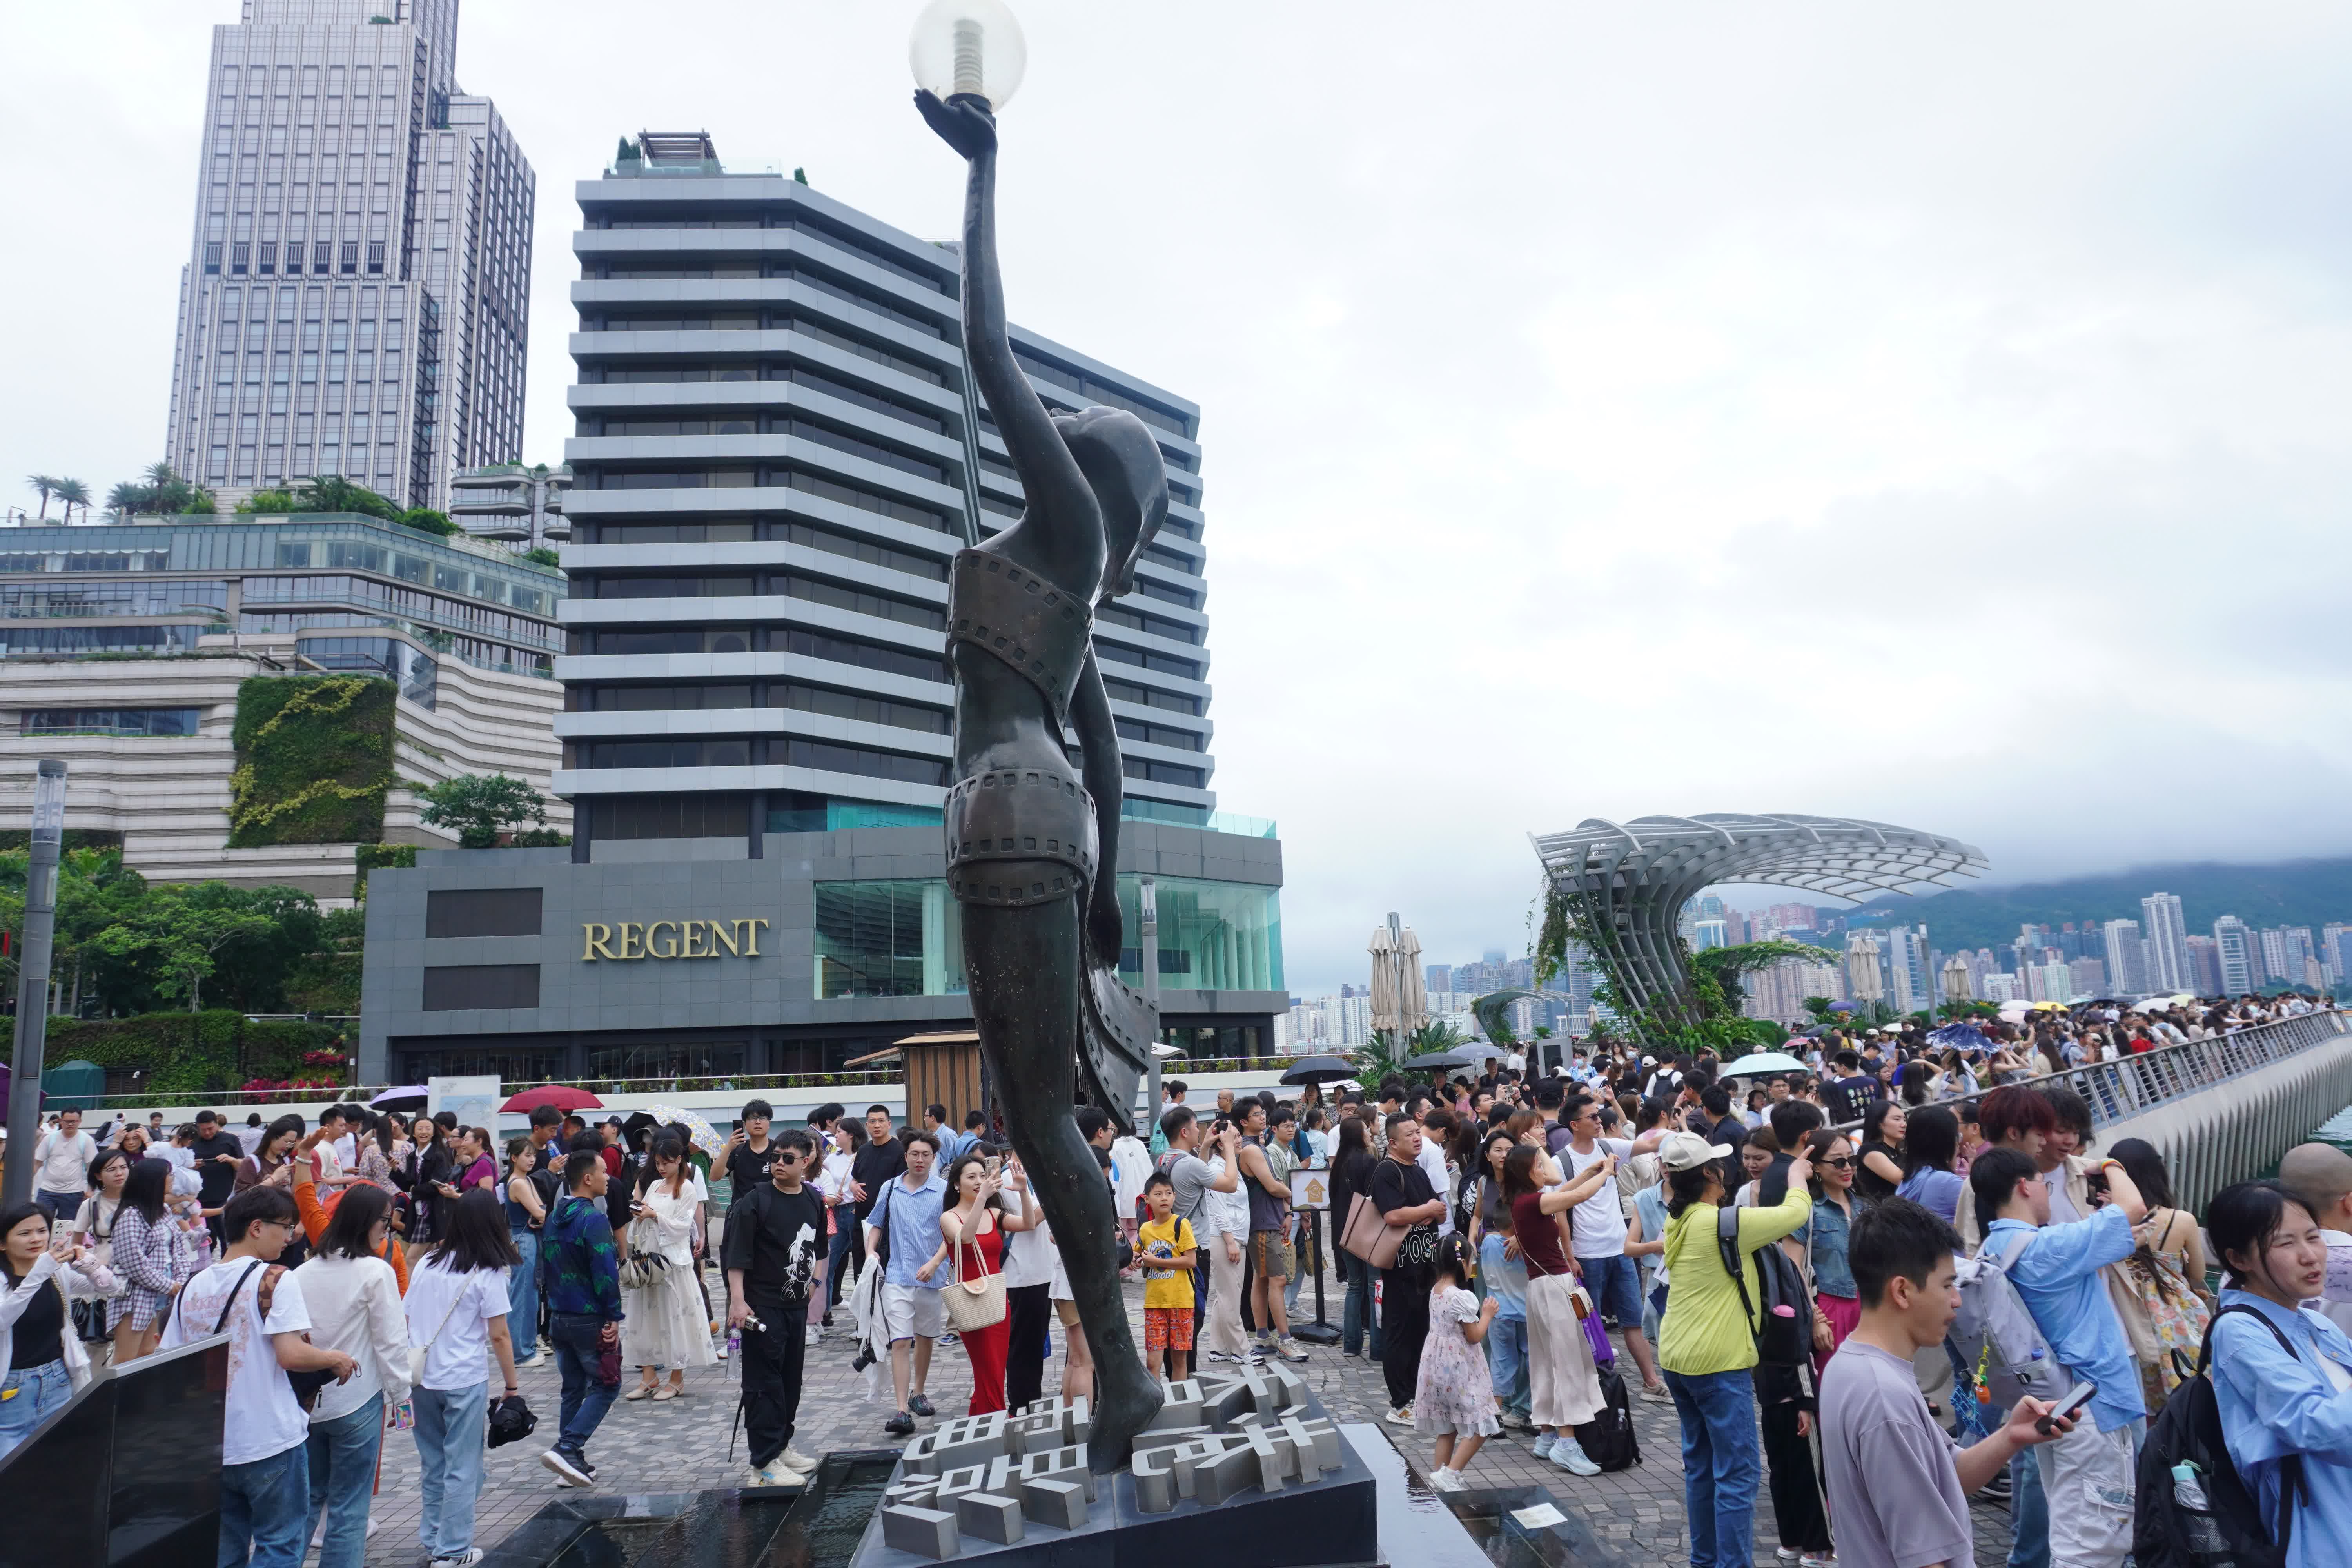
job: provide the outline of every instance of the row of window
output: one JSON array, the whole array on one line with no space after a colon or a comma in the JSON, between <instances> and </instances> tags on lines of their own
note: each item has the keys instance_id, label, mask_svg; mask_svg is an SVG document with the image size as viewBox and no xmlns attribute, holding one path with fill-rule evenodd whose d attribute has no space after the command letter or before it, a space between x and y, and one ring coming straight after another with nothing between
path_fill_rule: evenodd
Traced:
<instances>
[{"instance_id":1,"label":"row of window","mask_svg":"<svg viewBox=\"0 0 2352 1568\"><path fill-rule=\"evenodd\" d=\"M866 262L939 294L950 291L940 278L893 258L860 237L817 223L796 212L770 212L749 214L737 210L697 214L690 211L676 216L624 218L591 213L584 221L589 230L675 230L771 229L793 230L809 234Z\"/></svg>"},{"instance_id":2,"label":"row of window","mask_svg":"<svg viewBox=\"0 0 2352 1568\"><path fill-rule=\"evenodd\" d=\"M1196 752L1205 751L1204 740L1200 732L1171 726L1153 724L1118 717L1114 722L1118 734L1123 738L1171 748Z\"/></svg>"},{"instance_id":3,"label":"row of window","mask_svg":"<svg viewBox=\"0 0 2352 1568\"><path fill-rule=\"evenodd\" d=\"M941 532L960 535L960 528L940 510L860 489L853 485L790 469L735 467L619 472L576 465L575 489L591 490L775 488L789 489Z\"/></svg>"},{"instance_id":4,"label":"row of window","mask_svg":"<svg viewBox=\"0 0 2352 1568\"><path fill-rule=\"evenodd\" d=\"M1125 627L1175 641L1198 645L1202 639L1202 629L1196 626L1139 612L1116 605L1100 606L1097 613L1097 621Z\"/></svg>"},{"instance_id":5,"label":"row of window","mask_svg":"<svg viewBox=\"0 0 2352 1568\"><path fill-rule=\"evenodd\" d=\"M723 521L587 523L575 526L576 543L627 544L769 541L793 543L934 581L946 581L949 564L941 558L918 554L786 519L747 519Z\"/></svg>"},{"instance_id":6,"label":"row of window","mask_svg":"<svg viewBox=\"0 0 2352 1568\"><path fill-rule=\"evenodd\" d=\"M736 654L762 651L791 653L941 684L949 681L942 658L795 627L780 626L731 627L574 628L568 637L568 653L582 656L620 656L662 654Z\"/></svg>"},{"instance_id":7,"label":"row of window","mask_svg":"<svg viewBox=\"0 0 2352 1568\"><path fill-rule=\"evenodd\" d=\"M785 765L937 786L946 785L949 764L942 760L913 757L866 748L794 737L720 737L698 739L637 739L578 742L567 745L567 766L590 770L761 765Z\"/></svg>"},{"instance_id":8,"label":"row of window","mask_svg":"<svg viewBox=\"0 0 2352 1568\"><path fill-rule=\"evenodd\" d=\"M575 574L572 585L573 597L606 599L703 597L788 596L933 630L945 630L945 614L939 606L913 604L839 584L792 574L769 573L687 577L614 577L586 574Z\"/></svg>"},{"instance_id":9,"label":"row of window","mask_svg":"<svg viewBox=\"0 0 2352 1568\"><path fill-rule=\"evenodd\" d=\"M202 710L193 708L25 710L19 716L20 735L92 735L134 737L190 737L196 734Z\"/></svg>"},{"instance_id":10,"label":"row of window","mask_svg":"<svg viewBox=\"0 0 2352 1568\"><path fill-rule=\"evenodd\" d=\"M339 542L280 542L277 548L277 564L281 567L321 567L388 575L405 582L514 607L527 613L552 616L555 590L520 583L493 573L395 553L376 546Z\"/></svg>"},{"instance_id":11,"label":"row of window","mask_svg":"<svg viewBox=\"0 0 2352 1568\"><path fill-rule=\"evenodd\" d=\"M740 683L664 685L573 686L567 694L567 707L579 711L667 711L769 708L794 710L932 733L949 733L951 716L943 710L790 681L779 680Z\"/></svg>"},{"instance_id":12,"label":"row of window","mask_svg":"<svg viewBox=\"0 0 2352 1568\"><path fill-rule=\"evenodd\" d=\"M257 256L254 242L226 241L227 275L271 276L278 271L281 260L278 242L260 241ZM339 255L334 242L320 241L309 245L310 271L316 275L357 275L361 269L362 242L341 241ZM282 261L284 274L297 277L304 272L305 247L300 242L285 242ZM385 269L386 242L381 239L365 242L366 273L381 276ZM209 276L223 272L224 241L205 242L203 270Z\"/></svg>"},{"instance_id":13,"label":"row of window","mask_svg":"<svg viewBox=\"0 0 2352 1568\"><path fill-rule=\"evenodd\" d=\"M579 416L575 426L578 437L657 437L772 434L793 437L937 482L946 482L950 475L944 466L803 419L749 411L742 414L699 417ZM646 479L659 480L663 476L605 472L604 488L674 488L667 483L645 484Z\"/></svg>"}]
</instances>

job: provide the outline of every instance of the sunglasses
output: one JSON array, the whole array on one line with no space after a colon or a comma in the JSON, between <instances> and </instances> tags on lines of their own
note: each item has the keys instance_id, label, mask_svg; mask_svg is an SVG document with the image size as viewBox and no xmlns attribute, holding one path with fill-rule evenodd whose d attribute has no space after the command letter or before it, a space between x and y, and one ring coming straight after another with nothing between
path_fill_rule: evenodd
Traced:
<instances>
[{"instance_id":1,"label":"sunglasses","mask_svg":"<svg viewBox=\"0 0 2352 1568\"><path fill-rule=\"evenodd\" d=\"M1856 1162L1851 1155L1824 1159L1816 1163L1818 1166L1841 1170L1852 1168Z\"/></svg>"},{"instance_id":2,"label":"sunglasses","mask_svg":"<svg viewBox=\"0 0 2352 1568\"><path fill-rule=\"evenodd\" d=\"M801 1157L798 1151L780 1151L772 1155L772 1163L797 1163Z\"/></svg>"}]
</instances>

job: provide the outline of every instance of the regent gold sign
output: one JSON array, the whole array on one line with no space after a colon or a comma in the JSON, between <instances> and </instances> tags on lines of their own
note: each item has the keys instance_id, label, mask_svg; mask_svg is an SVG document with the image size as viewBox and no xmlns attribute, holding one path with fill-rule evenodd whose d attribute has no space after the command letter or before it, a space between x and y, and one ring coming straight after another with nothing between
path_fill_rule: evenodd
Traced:
<instances>
[{"instance_id":1,"label":"regent gold sign","mask_svg":"<svg viewBox=\"0 0 2352 1568\"><path fill-rule=\"evenodd\" d=\"M583 922L583 960L699 959L732 956L758 958L758 931L771 923L767 919L702 920L691 919L683 921L623 921L612 924Z\"/></svg>"}]
</instances>

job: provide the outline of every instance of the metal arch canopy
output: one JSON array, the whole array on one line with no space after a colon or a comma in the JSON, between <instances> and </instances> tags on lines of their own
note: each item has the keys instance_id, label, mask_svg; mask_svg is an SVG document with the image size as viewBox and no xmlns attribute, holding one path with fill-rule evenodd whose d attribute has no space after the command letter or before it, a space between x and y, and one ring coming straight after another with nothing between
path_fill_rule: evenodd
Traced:
<instances>
[{"instance_id":1,"label":"metal arch canopy","mask_svg":"<svg viewBox=\"0 0 2352 1568\"><path fill-rule=\"evenodd\" d=\"M1726 881L1786 885L1856 902L1877 892L1904 891L1921 882L1945 886L1956 875L1977 876L1990 868L1980 849L1948 837L1870 820L1783 814L1647 816L1622 824L1593 817L1569 832L1530 837L1550 885L1559 892L1585 900L1618 935L1623 973L1612 974L1636 1006L1677 1010L1687 982L1673 935L1682 906L1703 888Z\"/></svg>"}]
</instances>

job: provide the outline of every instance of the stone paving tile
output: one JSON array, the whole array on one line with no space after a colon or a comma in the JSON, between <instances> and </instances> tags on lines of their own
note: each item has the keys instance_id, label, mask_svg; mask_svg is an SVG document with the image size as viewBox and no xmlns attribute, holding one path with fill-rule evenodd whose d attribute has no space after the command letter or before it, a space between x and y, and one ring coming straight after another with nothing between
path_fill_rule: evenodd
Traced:
<instances>
[{"instance_id":1,"label":"stone paving tile","mask_svg":"<svg viewBox=\"0 0 2352 1568\"><path fill-rule=\"evenodd\" d=\"M1643 1463L1625 1471L1581 1479L1532 1455L1530 1436L1507 1432L1488 1441L1468 1468L1474 1485L1544 1487L1633 1565L1679 1564L1688 1561L1677 1424L1672 1405L1635 1399L1634 1413ZM740 1486L746 1472L740 1433L728 1457L739 1388L733 1362L688 1371L685 1395L673 1401L616 1402L588 1447L601 1491L652 1493ZM862 1375L850 1372L851 1342L842 1331L809 1351L795 1446L808 1452L897 1446L880 1427L892 1411L886 1376L882 1399L868 1403ZM558 1489L538 1458L556 1436L559 1382L551 1359L548 1367L520 1373L523 1393L541 1422L532 1438L488 1453L477 1521L476 1544L493 1545L553 1498ZM1310 1362L1297 1368L1337 1420L1373 1422L1395 1445L1417 1474L1425 1475L1431 1464L1429 1440L1385 1423L1386 1396L1379 1367L1330 1348L1305 1345ZM425 1557L415 1538L419 1515L416 1450L408 1433L386 1434L373 1517L380 1526L366 1552L369 1568L418 1568ZM927 1392L942 1416L962 1414L971 1394L968 1363L960 1350L945 1345L934 1359ZM1974 1510L1979 1568L1999 1568L2007 1559L2010 1523L2005 1510L1980 1503ZM1756 1558L1769 1564L1778 1543L1768 1493L1759 1493L1756 1527ZM1140 1339L1140 1287L1129 1285L1129 1314ZM1058 1390L1058 1355L1046 1368L1045 1393Z\"/></svg>"}]
</instances>

